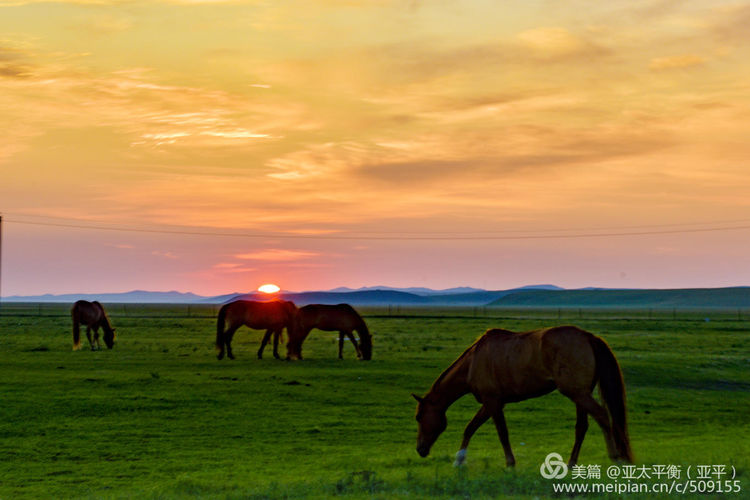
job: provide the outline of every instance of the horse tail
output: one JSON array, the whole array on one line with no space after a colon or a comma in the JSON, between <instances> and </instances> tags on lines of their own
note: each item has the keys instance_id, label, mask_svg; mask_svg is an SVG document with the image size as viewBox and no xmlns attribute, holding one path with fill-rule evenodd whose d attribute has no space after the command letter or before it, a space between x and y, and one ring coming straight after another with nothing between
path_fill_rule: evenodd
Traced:
<instances>
[{"instance_id":1,"label":"horse tail","mask_svg":"<svg viewBox=\"0 0 750 500\"><path fill-rule=\"evenodd\" d=\"M71 310L71 313L73 325L73 350L76 350L80 349L81 340L80 337L80 330L79 317L78 304L76 303Z\"/></svg>"},{"instance_id":2,"label":"horse tail","mask_svg":"<svg viewBox=\"0 0 750 500\"><path fill-rule=\"evenodd\" d=\"M615 447L620 459L633 463L633 456L629 440L627 426L625 386L621 369L612 351L605 341L598 337L592 336L591 344L593 349L596 362L596 369L601 395L608 409L612 419L612 427Z\"/></svg>"},{"instance_id":3,"label":"horse tail","mask_svg":"<svg viewBox=\"0 0 750 500\"><path fill-rule=\"evenodd\" d=\"M216 348L217 350L222 351L224 344L224 331L226 312L229 304L225 304L220 308L217 319Z\"/></svg>"}]
</instances>

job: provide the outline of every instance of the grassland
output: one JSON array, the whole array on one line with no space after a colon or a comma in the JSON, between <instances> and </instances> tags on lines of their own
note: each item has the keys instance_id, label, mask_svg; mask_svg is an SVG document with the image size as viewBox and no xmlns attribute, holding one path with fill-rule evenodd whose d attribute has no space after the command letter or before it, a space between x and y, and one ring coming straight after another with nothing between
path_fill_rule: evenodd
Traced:
<instances>
[{"instance_id":1,"label":"grassland","mask_svg":"<svg viewBox=\"0 0 750 500\"><path fill-rule=\"evenodd\" d=\"M213 348L215 322L209 309L187 311L183 308L129 306L110 309L119 340L113 351L71 351L70 320L61 309L4 310L0 318L0 499L31 498L442 498L544 498L553 495L549 482L539 476L539 465L551 450L567 456L573 443L574 407L559 393L508 406L506 416L518 466L508 471L492 424L479 430L470 447L468 467L459 471L451 466L463 428L478 406L470 396L462 399L448 411L449 426L426 460L416 455L413 391L419 393L486 328L499 326L520 331L563 322L576 324L606 338L622 365L628 389L631 440L639 464L720 464L736 467L744 492L723 497L747 499L750 488L748 449L750 438L750 322L732 315L708 321L697 315L627 318L627 314L599 314L592 318L576 311L573 319L540 312L429 310L395 316L365 310L365 318L374 334L374 360L358 363L349 344L343 361L337 360L334 335L315 330L304 346L305 361L289 362L254 358L262 332L240 329L234 340L235 361L216 361ZM609 465L600 433L593 422L579 458L582 463ZM626 495L630 498L652 498L647 495Z\"/></svg>"}]
</instances>

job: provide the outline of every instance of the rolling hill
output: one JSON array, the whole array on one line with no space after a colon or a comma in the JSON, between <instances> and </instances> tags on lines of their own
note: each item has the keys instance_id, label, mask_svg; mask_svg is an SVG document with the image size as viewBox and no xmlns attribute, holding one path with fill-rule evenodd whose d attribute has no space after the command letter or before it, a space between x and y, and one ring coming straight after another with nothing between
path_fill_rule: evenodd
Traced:
<instances>
[{"instance_id":1,"label":"rolling hill","mask_svg":"<svg viewBox=\"0 0 750 500\"><path fill-rule=\"evenodd\" d=\"M537 290L529 290L508 294L490 302L487 306L512 307L593 307L628 308L750 308L750 287L732 287L728 288L663 289L615 290L609 289L587 290L561 290L557 291Z\"/></svg>"},{"instance_id":2,"label":"rolling hill","mask_svg":"<svg viewBox=\"0 0 750 500\"><path fill-rule=\"evenodd\" d=\"M313 303L331 304L348 303L357 306L422 306L487 307L588 308L592 307L613 308L750 308L750 287L675 289L586 289L568 290L550 285L535 285L516 289L491 291L465 287L445 290L435 290L416 288L338 289L328 291L282 292L280 297L294 302L300 306ZM221 304L240 299L251 300L267 300L268 296L258 292L225 294L211 297L173 291L167 292L135 291L123 293L46 295L5 297L2 302L64 302L71 303L79 299L100 301L106 303Z\"/></svg>"}]
</instances>

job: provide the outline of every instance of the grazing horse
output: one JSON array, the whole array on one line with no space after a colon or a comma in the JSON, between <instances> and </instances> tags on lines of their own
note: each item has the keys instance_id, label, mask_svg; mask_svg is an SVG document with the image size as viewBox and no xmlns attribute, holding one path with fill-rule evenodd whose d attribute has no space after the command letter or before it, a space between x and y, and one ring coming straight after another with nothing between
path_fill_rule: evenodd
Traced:
<instances>
[{"instance_id":1,"label":"grazing horse","mask_svg":"<svg viewBox=\"0 0 750 500\"><path fill-rule=\"evenodd\" d=\"M101 326L104 332L103 338L105 343L110 350L114 346L115 330L112 328L106 313L102 305L97 301L90 302L83 300L79 300L72 306L71 313L73 324L73 350L80 350L80 324L86 325L86 334L92 350L101 349L98 330ZM92 341L91 330L94 330L94 341Z\"/></svg>"},{"instance_id":2,"label":"grazing horse","mask_svg":"<svg viewBox=\"0 0 750 500\"><path fill-rule=\"evenodd\" d=\"M625 389L622 374L616 358L604 340L590 333L573 326L560 326L551 328L519 333L498 329L489 330L472 345L449 367L441 374L424 397L411 394L418 402L416 417L418 424L417 451L423 458L427 456L433 444L446 427L446 409L459 398L470 392L482 406L466 427L461 447L456 456L455 466L463 464L470 439L474 432L491 417L495 425L504 450L507 466L515 466L515 459L511 450L503 408L506 404L544 395L556 389L575 403L577 414L575 429L575 441L569 460L571 466L577 462L581 445L588 427L588 415L592 416L602 429L610 459L633 462L627 430ZM606 408L597 403L591 393L598 382Z\"/></svg>"},{"instance_id":3,"label":"grazing horse","mask_svg":"<svg viewBox=\"0 0 750 500\"><path fill-rule=\"evenodd\" d=\"M329 305L315 304L309 304L298 309L295 324L294 333L290 333L290 337L287 347L287 358L292 359L302 359L301 348L303 342L313 328L328 331L339 331L338 358L343 360L343 346L345 336L349 338L353 344L359 359L370 360L372 353L372 341L370 333L362 317L348 304ZM360 339L359 346L353 335L352 331L357 331Z\"/></svg>"},{"instance_id":4,"label":"grazing horse","mask_svg":"<svg viewBox=\"0 0 750 500\"><path fill-rule=\"evenodd\" d=\"M253 329L267 329L257 354L258 359L262 359L263 351L272 334L274 334L274 346L273 353L275 358L279 359L278 348L279 338L285 326L289 335L293 327L293 322L297 308L293 302L278 300L263 302L258 301L236 300L221 307L217 320L216 348L218 352L217 357L220 361L224 356L225 352L230 359L234 359L231 347L231 341L236 330L243 325Z\"/></svg>"}]
</instances>

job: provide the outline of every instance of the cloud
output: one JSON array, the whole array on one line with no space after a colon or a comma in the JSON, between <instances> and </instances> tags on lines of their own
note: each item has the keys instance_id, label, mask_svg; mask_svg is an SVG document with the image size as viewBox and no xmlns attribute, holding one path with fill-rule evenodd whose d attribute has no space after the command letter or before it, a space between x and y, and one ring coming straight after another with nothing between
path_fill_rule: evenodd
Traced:
<instances>
[{"instance_id":1,"label":"cloud","mask_svg":"<svg viewBox=\"0 0 750 500\"><path fill-rule=\"evenodd\" d=\"M161 257L169 259L178 259L178 256L173 253L169 251L152 251L151 254L155 256Z\"/></svg>"},{"instance_id":2,"label":"cloud","mask_svg":"<svg viewBox=\"0 0 750 500\"><path fill-rule=\"evenodd\" d=\"M29 78L32 74L32 68L27 59L32 56L30 53L18 47L15 47L13 43L7 40L0 40L0 78Z\"/></svg>"},{"instance_id":3,"label":"cloud","mask_svg":"<svg viewBox=\"0 0 750 500\"><path fill-rule=\"evenodd\" d=\"M300 250L270 249L260 251L237 254L233 257L240 259L247 260L269 261L273 262L280 261L293 261L302 259L306 259L318 256L321 254L315 252Z\"/></svg>"},{"instance_id":4,"label":"cloud","mask_svg":"<svg viewBox=\"0 0 750 500\"><path fill-rule=\"evenodd\" d=\"M750 31L747 26L750 26L750 6L741 4L739 5L722 9L715 18L711 28L713 33L720 41L735 44L746 44L750 39Z\"/></svg>"},{"instance_id":5,"label":"cloud","mask_svg":"<svg viewBox=\"0 0 750 500\"><path fill-rule=\"evenodd\" d=\"M700 56L689 54L683 55L655 58L650 61L649 68L656 71L676 69L680 69L698 66L705 64L706 59Z\"/></svg>"},{"instance_id":6,"label":"cloud","mask_svg":"<svg viewBox=\"0 0 750 500\"><path fill-rule=\"evenodd\" d=\"M124 32L129 30L134 26L134 22L131 17L121 16L117 16L110 14L98 14L90 17L83 22L77 24L76 29L82 32L88 32L94 35L98 36L114 34Z\"/></svg>"},{"instance_id":7,"label":"cloud","mask_svg":"<svg viewBox=\"0 0 750 500\"><path fill-rule=\"evenodd\" d=\"M75 5L115 6L127 3L125 0L0 0L0 7L7 7L20 6L39 3L57 3ZM263 0L160 0L161 3L181 5L203 5L226 4L247 4L254 5L261 4Z\"/></svg>"},{"instance_id":8,"label":"cloud","mask_svg":"<svg viewBox=\"0 0 750 500\"><path fill-rule=\"evenodd\" d=\"M25 66L8 63L4 63L0 62L0 78L25 78L31 75L29 68Z\"/></svg>"},{"instance_id":9,"label":"cloud","mask_svg":"<svg viewBox=\"0 0 750 500\"><path fill-rule=\"evenodd\" d=\"M146 68L134 68L97 75L79 67L67 55L39 54L33 59L30 51L12 47L0 41L0 80L9 80L0 97L1 125L13 123L15 131L28 127L40 134L47 130L59 129L61 124L71 130L92 127L100 129L110 128L123 138L122 145L126 148L145 150L135 154L147 155L154 150L183 149L192 153L187 161L198 162L200 157L196 150L211 151L221 148L223 156L228 156L228 148L239 149L253 147L260 141L280 140L284 134L272 132L296 121L296 110L271 95L251 101L227 91L160 82L156 72ZM10 132L0 150L0 157L4 158L28 148L28 136ZM54 56L55 63L44 62ZM95 143L86 149L98 148Z\"/></svg>"},{"instance_id":10,"label":"cloud","mask_svg":"<svg viewBox=\"0 0 750 500\"><path fill-rule=\"evenodd\" d=\"M239 263L221 262L212 266L212 270L223 273L245 273L257 271L257 268L247 267Z\"/></svg>"},{"instance_id":11,"label":"cloud","mask_svg":"<svg viewBox=\"0 0 750 500\"><path fill-rule=\"evenodd\" d=\"M559 27L542 27L524 31L518 34L517 38L521 45L530 51L531 54L538 58L548 60L561 59L565 59L576 56L600 53L602 50L591 43L578 36L575 35L565 28Z\"/></svg>"}]
</instances>

